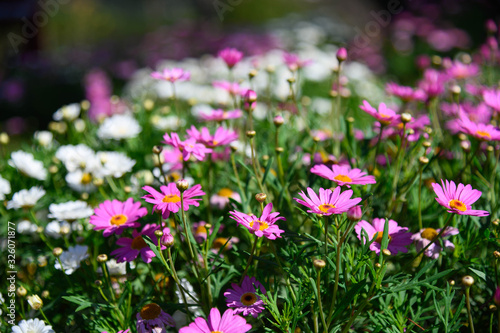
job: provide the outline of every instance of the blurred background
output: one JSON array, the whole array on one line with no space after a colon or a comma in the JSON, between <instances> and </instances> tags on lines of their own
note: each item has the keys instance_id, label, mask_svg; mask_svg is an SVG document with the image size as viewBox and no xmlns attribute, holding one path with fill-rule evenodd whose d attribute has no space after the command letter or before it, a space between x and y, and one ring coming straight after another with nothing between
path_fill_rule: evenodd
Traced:
<instances>
[{"instance_id":1,"label":"blurred background","mask_svg":"<svg viewBox=\"0 0 500 333\"><path fill-rule=\"evenodd\" d=\"M325 32L324 40L355 49L362 45L362 52L354 52L353 58L366 64L376 73L398 78L401 83L412 83L418 75L419 54L447 56L460 50L466 52L480 46L486 38L484 23L487 19L499 20L500 1L474 0L422 1L312 0L39 0L1 0L0 8L0 130L15 136L46 127L53 113L63 105L84 100L86 95L86 84L96 79L107 89L118 95L136 70L144 67L154 69L162 59L180 59L218 53L221 48L229 46L239 48L247 55L258 54L272 48L282 48L287 43L280 38L280 30L291 29L306 22L322 27ZM393 14L384 17L391 10Z\"/></svg>"}]
</instances>

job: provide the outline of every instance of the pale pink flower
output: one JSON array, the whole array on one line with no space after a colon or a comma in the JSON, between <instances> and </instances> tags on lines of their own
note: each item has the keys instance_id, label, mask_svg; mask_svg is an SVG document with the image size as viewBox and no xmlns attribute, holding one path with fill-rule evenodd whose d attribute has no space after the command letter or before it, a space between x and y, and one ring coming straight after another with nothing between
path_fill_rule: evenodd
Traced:
<instances>
[{"instance_id":1,"label":"pale pink flower","mask_svg":"<svg viewBox=\"0 0 500 333\"><path fill-rule=\"evenodd\" d=\"M352 169L346 165L343 166L339 165L332 165L331 168L325 165L315 165L310 171L312 173L335 182L341 186L345 185L350 188L350 185L359 185L376 184L375 176L368 175L364 172L357 168Z\"/></svg>"},{"instance_id":2,"label":"pale pink flower","mask_svg":"<svg viewBox=\"0 0 500 333\"><path fill-rule=\"evenodd\" d=\"M181 68L173 68L169 69L164 69L161 71L156 71L151 73L151 77L155 78L155 79L167 81L174 83L177 81L186 81L190 80L190 72L186 71Z\"/></svg>"}]
</instances>

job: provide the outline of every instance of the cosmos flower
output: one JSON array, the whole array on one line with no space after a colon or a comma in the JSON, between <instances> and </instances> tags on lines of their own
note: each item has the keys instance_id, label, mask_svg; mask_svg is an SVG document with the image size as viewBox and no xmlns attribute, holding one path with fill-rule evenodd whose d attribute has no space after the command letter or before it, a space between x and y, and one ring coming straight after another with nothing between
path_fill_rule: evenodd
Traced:
<instances>
[{"instance_id":1,"label":"cosmos flower","mask_svg":"<svg viewBox=\"0 0 500 333\"><path fill-rule=\"evenodd\" d=\"M54 203L50 204L48 217L55 219L59 221L67 221L71 222L76 220L90 217L93 213L92 208L84 201L79 200L75 201L70 201L62 203L56 204Z\"/></svg>"},{"instance_id":2,"label":"cosmos flower","mask_svg":"<svg viewBox=\"0 0 500 333\"><path fill-rule=\"evenodd\" d=\"M125 261L129 262L135 260L140 254L142 259L145 263L150 263L155 254L146 243L142 236L145 235L151 238L154 244L158 244L158 240L154 232L161 228L155 224L146 224L141 231L133 230L132 235L133 238L122 237L115 242L121 247L111 252L111 256L115 256L117 264ZM162 244L161 249L163 250L167 248Z\"/></svg>"},{"instance_id":3,"label":"cosmos flower","mask_svg":"<svg viewBox=\"0 0 500 333\"><path fill-rule=\"evenodd\" d=\"M401 99L402 101L407 102L415 100L425 100L426 97L424 92L419 89L415 89L411 87L399 85L393 82L389 82L391 83L387 83L385 89L387 94L390 95L395 96Z\"/></svg>"},{"instance_id":4,"label":"cosmos flower","mask_svg":"<svg viewBox=\"0 0 500 333\"><path fill-rule=\"evenodd\" d=\"M45 180L47 176L47 171L44 167L42 162L34 159L34 156L31 154L20 150L18 151L12 152L10 161L8 161L9 165L17 169L21 173L26 176L40 180Z\"/></svg>"},{"instance_id":5,"label":"cosmos flower","mask_svg":"<svg viewBox=\"0 0 500 333\"><path fill-rule=\"evenodd\" d=\"M328 216L334 214L341 214L348 211L352 207L358 204L363 199L359 198L350 199L353 193L353 190L348 190L341 193L341 187L339 186L334 190L319 188L319 198L312 188L307 188L308 197L303 191L298 194L305 200L294 198L298 203L307 207L310 208L307 212Z\"/></svg>"},{"instance_id":6,"label":"cosmos flower","mask_svg":"<svg viewBox=\"0 0 500 333\"><path fill-rule=\"evenodd\" d=\"M156 71L151 73L151 77L155 78L155 79L168 81L174 83L177 81L186 81L190 80L190 72L186 71L181 68L173 68L169 69L167 68L160 71Z\"/></svg>"},{"instance_id":7,"label":"cosmos flower","mask_svg":"<svg viewBox=\"0 0 500 333\"><path fill-rule=\"evenodd\" d=\"M204 121L215 121L219 122L230 119L236 119L240 118L243 114L242 110L237 109L229 111L225 111L221 109L215 109L217 110L212 110L209 112L203 112L199 114L199 118Z\"/></svg>"},{"instance_id":8,"label":"cosmos flower","mask_svg":"<svg viewBox=\"0 0 500 333\"><path fill-rule=\"evenodd\" d=\"M459 119L458 124L463 132L476 138L483 141L500 141L500 130L494 126L490 124L475 123L470 120L463 112Z\"/></svg>"},{"instance_id":9,"label":"cosmos flower","mask_svg":"<svg viewBox=\"0 0 500 333\"><path fill-rule=\"evenodd\" d=\"M260 218L254 215L248 215L240 212L234 211L230 212L232 218L238 223L244 226L252 233L259 237L265 236L267 239L273 240L277 238L281 238L280 234L285 231L280 229L275 223L279 220L285 220L285 217L278 217L279 212L271 213L273 206L272 202L266 205Z\"/></svg>"},{"instance_id":10,"label":"cosmos flower","mask_svg":"<svg viewBox=\"0 0 500 333\"><path fill-rule=\"evenodd\" d=\"M144 186L142 189L150 193L142 197L147 202L154 204L153 210L161 211L164 218L168 218L170 212L177 213L181 207L181 203L180 192L177 188L176 183L170 183L166 186L161 186L160 189L161 193L150 186ZM198 202L202 199L193 197L204 195L206 194L201 189L201 185L197 184L183 192L184 211L188 211L190 205L199 206Z\"/></svg>"},{"instance_id":11,"label":"cosmos flower","mask_svg":"<svg viewBox=\"0 0 500 333\"><path fill-rule=\"evenodd\" d=\"M12 327L12 333L55 333L55 331L51 328L53 327L48 325L46 326L44 322L45 321L40 320L37 318L34 319L22 320L16 325Z\"/></svg>"},{"instance_id":12,"label":"cosmos flower","mask_svg":"<svg viewBox=\"0 0 500 333\"><path fill-rule=\"evenodd\" d=\"M419 252L426 247L436 238L441 231L441 229L426 228L420 230L419 233L414 234L411 238L416 244L416 248ZM431 257L433 259L437 259L439 255L443 249L440 245L439 239L437 240L425 250L424 253L427 257ZM440 237L443 238L459 234L459 230L455 228L451 227L447 227ZM450 249L454 249L455 247L451 241L443 239L443 243L444 247Z\"/></svg>"},{"instance_id":13,"label":"cosmos flower","mask_svg":"<svg viewBox=\"0 0 500 333\"><path fill-rule=\"evenodd\" d=\"M229 204L230 200L230 198L238 202L241 202L241 198L239 194L236 192L228 188L222 188L215 194L210 198L210 204L215 207L219 209L223 209Z\"/></svg>"},{"instance_id":14,"label":"cosmos flower","mask_svg":"<svg viewBox=\"0 0 500 333\"><path fill-rule=\"evenodd\" d=\"M423 90L427 97L430 98L438 96L444 92L444 84L448 77L448 76L434 69L426 69L424 72L424 77L419 83L419 88Z\"/></svg>"},{"instance_id":15,"label":"cosmos flower","mask_svg":"<svg viewBox=\"0 0 500 333\"><path fill-rule=\"evenodd\" d=\"M154 303L150 303L143 306L140 311L136 316L137 320L136 328L138 333L165 332L166 332L166 326L175 327L175 322L173 318L168 314L163 311L160 306Z\"/></svg>"},{"instance_id":16,"label":"cosmos flower","mask_svg":"<svg viewBox=\"0 0 500 333\"><path fill-rule=\"evenodd\" d=\"M370 244L370 249L378 254L380 253L380 250L384 231L385 219L381 218L374 218L371 224L363 219L356 224L355 229L358 239L363 242L363 244L375 238L375 241ZM390 219L388 222L388 237L389 241L387 249L394 255L399 252L408 253L407 246L412 243L412 234L408 232L408 228L404 227L400 227L396 221ZM362 235L362 229L368 234L368 239L364 238Z\"/></svg>"},{"instance_id":17,"label":"cosmos flower","mask_svg":"<svg viewBox=\"0 0 500 333\"><path fill-rule=\"evenodd\" d=\"M94 230L104 230L103 236L107 237L115 233L119 236L125 228L135 228L140 226L140 223L135 221L147 214L147 209L141 206L141 202L134 202L132 198L129 198L124 202L116 200L111 201L107 200L100 204L98 208L95 208L94 212L95 214L90 217L90 224L95 225Z\"/></svg>"},{"instance_id":18,"label":"cosmos flower","mask_svg":"<svg viewBox=\"0 0 500 333\"><path fill-rule=\"evenodd\" d=\"M351 185L360 185L375 184L376 182L375 177L367 174L356 168L352 169L346 165L332 165L331 168L323 164L321 165L315 165L310 171L312 173L324 178L331 180L335 182L341 186L346 185L349 189Z\"/></svg>"},{"instance_id":19,"label":"cosmos flower","mask_svg":"<svg viewBox=\"0 0 500 333\"><path fill-rule=\"evenodd\" d=\"M41 187L33 187L28 190L24 189L18 192L14 193L12 200L7 203L7 209L17 209L22 208L26 209L34 207L38 200L45 195L46 191Z\"/></svg>"},{"instance_id":20,"label":"cosmos flower","mask_svg":"<svg viewBox=\"0 0 500 333\"><path fill-rule=\"evenodd\" d=\"M448 209L448 213L455 213L461 215L484 216L489 215L489 212L481 210L472 210L471 205L479 199L482 193L481 191L473 189L471 185L466 185L459 183L458 188L453 181L446 180L445 184L442 179L441 182L442 186L436 183L432 183L432 186L437 196L436 200L439 204Z\"/></svg>"},{"instance_id":21,"label":"cosmos flower","mask_svg":"<svg viewBox=\"0 0 500 333\"><path fill-rule=\"evenodd\" d=\"M378 109L373 108L366 100L363 100L363 105L358 107L373 117L380 122L384 126L396 124L400 122L400 115L396 114L394 110L387 108L386 103L380 103Z\"/></svg>"},{"instance_id":22,"label":"cosmos flower","mask_svg":"<svg viewBox=\"0 0 500 333\"><path fill-rule=\"evenodd\" d=\"M219 88L225 91L234 96L240 95L243 90L237 82L221 81L215 81L211 84L216 88Z\"/></svg>"},{"instance_id":23,"label":"cosmos flower","mask_svg":"<svg viewBox=\"0 0 500 333\"><path fill-rule=\"evenodd\" d=\"M295 71L308 65L312 63L312 59L305 60L301 60L297 54L294 54L285 52L284 54L283 52L283 59L288 68L292 71Z\"/></svg>"},{"instance_id":24,"label":"cosmos flower","mask_svg":"<svg viewBox=\"0 0 500 333\"><path fill-rule=\"evenodd\" d=\"M235 314L234 310L230 309L226 310L222 316L217 308L212 308L207 320L200 317L196 318L194 322L187 326L180 329L178 333L244 333L250 330L253 327L247 323L245 319Z\"/></svg>"},{"instance_id":25,"label":"cosmos flower","mask_svg":"<svg viewBox=\"0 0 500 333\"><path fill-rule=\"evenodd\" d=\"M252 315L255 319L264 309L264 302L257 294L257 289L263 294L267 293L262 284L253 277L245 276L241 285L234 283L231 284L231 289L226 290L224 293L226 300L227 306L234 308L234 314L242 313L245 316Z\"/></svg>"},{"instance_id":26,"label":"cosmos flower","mask_svg":"<svg viewBox=\"0 0 500 333\"><path fill-rule=\"evenodd\" d=\"M165 143L178 149L182 152L184 161L188 161L192 155L198 160L202 161L205 157L205 154L212 152L212 149L208 148L203 144L197 143L195 138L189 138L185 141L181 141L177 133L172 132L170 136L167 132L163 138Z\"/></svg>"},{"instance_id":27,"label":"cosmos flower","mask_svg":"<svg viewBox=\"0 0 500 333\"><path fill-rule=\"evenodd\" d=\"M243 57L243 53L238 50L234 48L226 48L218 52L218 57L222 59L226 64L229 68L233 68L236 64L240 62Z\"/></svg>"},{"instance_id":28,"label":"cosmos flower","mask_svg":"<svg viewBox=\"0 0 500 333\"><path fill-rule=\"evenodd\" d=\"M500 90L493 90L485 89L483 92L483 97L484 101L486 104L497 112L500 112Z\"/></svg>"},{"instance_id":29,"label":"cosmos flower","mask_svg":"<svg viewBox=\"0 0 500 333\"><path fill-rule=\"evenodd\" d=\"M88 251L88 247L84 245L74 245L76 246L69 247L67 251L65 251L59 256L59 260L55 261L55 268L59 270L63 270L66 275L71 275L74 271L80 267L81 262L89 257ZM60 266L62 262L62 267Z\"/></svg>"},{"instance_id":30,"label":"cosmos flower","mask_svg":"<svg viewBox=\"0 0 500 333\"><path fill-rule=\"evenodd\" d=\"M53 114L53 119L56 121L60 121L64 120L69 122L73 121L79 117L81 109L81 107L79 103L74 103L67 105L63 106L59 109Z\"/></svg>"},{"instance_id":31,"label":"cosmos flower","mask_svg":"<svg viewBox=\"0 0 500 333\"><path fill-rule=\"evenodd\" d=\"M454 61L446 70L446 75L453 78L458 79L463 79L471 77L478 75L480 71L478 65L474 63L465 64L459 61Z\"/></svg>"},{"instance_id":32,"label":"cosmos flower","mask_svg":"<svg viewBox=\"0 0 500 333\"><path fill-rule=\"evenodd\" d=\"M97 134L100 139L111 139L118 140L135 138L142 130L142 128L134 117L130 115L124 114L117 114L105 119L98 129Z\"/></svg>"},{"instance_id":33,"label":"cosmos flower","mask_svg":"<svg viewBox=\"0 0 500 333\"><path fill-rule=\"evenodd\" d=\"M203 127L200 132L192 125L191 128L186 130L186 131L190 137L196 139L196 141L203 144L207 147L212 148L220 146L226 145L238 139L238 134L231 130L226 129L222 126L217 128L214 134L215 135L211 135L207 127Z\"/></svg>"},{"instance_id":34,"label":"cosmos flower","mask_svg":"<svg viewBox=\"0 0 500 333\"><path fill-rule=\"evenodd\" d=\"M35 132L33 137L36 142L41 146L47 148L51 147L53 142L53 133L49 131L39 131Z\"/></svg>"},{"instance_id":35,"label":"cosmos flower","mask_svg":"<svg viewBox=\"0 0 500 333\"><path fill-rule=\"evenodd\" d=\"M102 164L102 168L99 169L96 173L100 179L109 176L116 178L120 178L125 174L132 171L133 166L136 164L136 161L130 158L125 154L121 152L110 151L104 152L98 152L96 155Z\"/></svg>"},{"instance_id":36,"label":"cosmos flower","mask_svg":"<svg viewBox=\"0 0 500 333\"><path fill-rule=\"evenodd\" d=\"M9 181L0 176L0 200L5 200L6 197L4 196L11 193L11 187Z\"/></svg>"}]
</instances>

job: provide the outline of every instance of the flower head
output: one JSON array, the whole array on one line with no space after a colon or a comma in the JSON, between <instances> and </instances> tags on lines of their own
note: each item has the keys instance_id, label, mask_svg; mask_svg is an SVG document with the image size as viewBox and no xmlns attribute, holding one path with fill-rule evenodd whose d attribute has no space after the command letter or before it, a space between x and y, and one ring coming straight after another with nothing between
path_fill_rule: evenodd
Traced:
<instances>
[{"instance_id":1,"label":"flower head","mask_svg":"<svg viewBox=\"0 0 500 333\"><path fill-rule=\"evenodd\" d=\"M387 83L385 88L388 95L392 95L397 97L401 99L402 101L407 102L415 100L425 100L426 97L424 92L421 90L406 86L401 86L395 83L391 82L392 83Z\"/></svg>"},{"instance_id":2,"label":"flower head","mask_svg":"<svg viewBox=\"0 0 500 333\"><path fill-rule=\"evenodd\" d=\"M0 176L0 200L5 200L5 195L10 194L11 192L11 186L9 181Z\"/></svg>"},{"instance_id":3,"label":"flower head","mask_svg":"<svg viewBox=\"0 0 500 333\"><path fill-rule=\"evenodd\" d=\"M116 200L111 201L107 200L100 204L94 211L95 214L90 217L90 224L95 225L94 230L104 230L103 236L107 237L114 233L120 235L125 228L135 228L141 225L136 221L147 214L147 209L141 206L141 202L134 202L132 198L130 198L123 202Z\"/></svg>"},{"instance_id":4,"label":"flower head","mask_svg":"<svg viewBox=\"0 0 500 333\"><path fill-rule=\"evenodd\" d=\"M177 187L176 183L170 183L166 186L161 186L159 192L150 186L144 186L142 189L150 193L142 197L147 202L154 204L153 210L157 210L162 211L163 217L166 218L169 216L170 212L177 213L181 207L181 194ZM183 192L184 211L188 211L190 205L199 206L198 202L202 199L193 197L204 195L206 194L201 189L201 185L197 184Z\"/></svg>"},{"instance_id":5,"label":"flower head","mask_svg":"<svg viewBox=\"0 0 500 333\"><path fill-rule=\"evenodd\" d=\"M220 51L219 51L218 55L226 64L229 68L233 68L236 64L240 62L243 57L243 53L238 50L234 48L226 48Z\"/></svg>"},{"instance_id":6,"label":"flower head","mask_svg":"<svg viewBox=\"0 0 500 333\"><path fill-rule=\"evenodd\" d=\"M497 112L500 112L500 90L484 90L483 93L483 97L484 101L486 104Z\"/></svg>"},{"instance_id":7,"label":"flower head","mask_svg":"<svg viewBox=\"0 0 500 333\"><path fill-rule=\"evenodd\" d=\"M224 294L226 298L227 306L235 308L234 313L236 314L241 313L245 316L252 315L255 319L264 309L264 303L256 293L258 289L263 294L267 293L265 289L259 281L257 281L255 277L251 277L245 276L241 285L233 283L231 285L232 289L228 289Z\"/></svg>"},{"instance_id":8,"label":"flower head","mask_svg":"<svg viewBox=\"0 0 500 333\"><path fill-rule=\"evenodd\" d=\"M260 218L254 215L248 215L240 212L234 211L230 212L232 218L238 223L248 228L250 232L255 234L258 238L264 236L269 239L273 240L277 238L281 238L280 234L285 231L280 229L276 224L275 226L276 221L281 220L285 220L285 217L278 217L279 212L271 213L273 207L272 202L266 205Z\"/></svg>"},{"instance_id":9,"label":"flower head","mask_svg":"<svg viewBox=\"0 0 500 333\"><path fill-rule=\"evenodd\" d=\"M199 116L200 119L204 121L217 121L219 122L230 119L236 119L240 118L243 114L242 110L237 109L230 111L225 111L221 109L215 109L217 110L212 110L209 112L202 112Z\"/></svg>"},{"instance_id":10,"label":"flower head","mask_svg":"<svg viewBox=\"0 0 500 333\"><path fill-rule=\"evenodd\" d=\"M18 323L19 324L12 327L12 333L55 333L55 332L52 328L52 326L46 326L44 322L44 321L37 319L39 318L34 318L36 319L22 320Z\"/></svg>"},{"instance_id":11,"label":"flower head","mask_svg":"<svg viewBox=\"0 0 500 333\"><path fill-rule=\"evenodd\" d=\"M139 333L162 332L166 332L166 326L174 327L175 323L174 319L168 314L163 311L160 306L154 303L150 303L143 306L140 311L136 316L137 320L137 332Z\"/></svg>"},{"instance_id":12,"label":"flower head","mask_svg":"<svg viewBox=\"0 0 500 333\"><path fill-rule=\"evenodd\" d=\"M375 184L376 181L374 176L367 175L359 169L355 168L351 170L349 166L343 165L332 165L330 169L327 165L315 165L311 170L311 174L312 173L335 182L341 186L345 185L350 188L350 185L358 185Z\"/></svg>"},{"instance_id":13,"label":"flower head","mask_svg":"<svg viewBox=\"0 0 500 333\"><path fill-rule=\"evenodd\" d=\"M123 237L117 240L116 244L121 247L111 252L111 255L115 256L117 264L125 261L129 262L135 260L138 256L140 254L143 261L147 263L151 263L152 258L156 256L154 252L150 248L142 237L144 235L150 237L154 244L158 244L158 240L154 232L161 228L155 224L147 224L141 231L133 230L132 234L132 238ZM167 249L162 245L161 250Z\"/></svg>"},{"instance_id":14,"label":"flower head","mask_svg":"<svg viewBox=\"0 0 500 333\"><path fill-rule=\"evenodd\" d=\"M373 107L365 100L364 100L362 105L358 107L373 117L377 120L383 125L392 125L396 124L400 122L400 115L396 114L394 110L388 108L385 103L380 103L378 109L378 110Z\"/></svg>"},{"instance_id":15,"label":"flower head","mask_svg":"<svg viewBox=\"0 0 500 333\"><path fill-rule=\"evenodd\" d=\"M221 126L216 129L214 135L211 135L207 127L203 127L200 132L195 126L191 126L191 128L186 130L186 131L190 137L195 139L197 142L201 143L207 147L214 148L220 146L226 145L238 139L238 134Z\"/></svg>"},{"instance_id":16,"label":"flower head","mask_svg":"<svg viewBox=\"0 0 500 333\"><path fill-rule=\"evenodd\" d=\"M296 71L296 70L304 67L312 63L312 60L308 59L309 60L301 60L297 54L294 54L285 52L283 55L283 59L286 64L291 71Z\"/></svg>"},{"instance_id":17,"label":"flower head","mask_svg":"<svg viewBox=\"0 0 500 333\"><path fill-rule=\"evenodd\" d=\"M71 222L76 220L90 217L93 213L92 208L84 201L78 200L76 201L70 201L62 203L56 204L54 203L49 206L49 212L48 217L55 219L59 221L67 221Z\"/></svg>"},{"instance_id":18,"label":"flower head","mask_svg":"<svg viewBox=\"0 0 500 333\"><path fill-rule=\"evenodd\" d=\"M245 319L235 314L235 311L231 309L226 310L222 316L217 308L212 308L207 320L200 317L196 318L194 323L180 329L178 333L244 333L250 330L253 327L247 323Z\"/></svg>"},{"instance_id":19,"label":"flower head","mask_svg":"<svg viewBox=\"0 0 500 333\"><path fill-rule=\"evenodd\" d=\"M341 187L339 186L334 190L319 188L319 198L312 188L307 188L308 197L303 191L298 194L305 200L294 198L298 203L310 208L307 212L326 216L334 214L341 214L348 211L352 207L358 204L363 199L359 198L350 199L353 193L353 190L348 190L341 193Z\"/></svg>"},{"instance_id":20,"label":"flower head","mask_svg":"<svg viewBox=\"0 0 500 333\"><path fill-rule=\"evenodd\" d=\"M99 128L97 134L100 139L112 139L116 140L127 139L135 138L142 130L142 128L134 117L130 115L124 114L117 114L105 119Z\"/></svg>"},{"instance_id":21,"label":"flower head","mask_svg":"<svg viewBox=\"0 0 500 333\"><path fill-rule=\"evenodd\" d=\"M355 227L355 231L359 239L365 244L366 242L375 238L375 241L370 244L370 250L374 251L379 255L383 236L385 223L385 219L381 218L374 218L371 224L364 220L359 221ZM412 243L412 234L408 232L408 228L399 226L397 222L391 219L388 225L388 237L389 241L387 249L393 254L400 252L404 253L408 252L406 246ZM368 234L368 240L362 237L362 229Z\"/></svg>"},{"instance_id":22,"label":"flower head","mask_svg":"<svg viewBox=\"0 0 500 333\"><path fill-rule=\"evenodd\" d=\"M7 209L14 209L25 208L25 209L34 207L38 200L45 195L46 191L41 187L33 187L28 190L24 189L18 192L14 193L12 200L7 203Z\"/></svg>"},{"instance_id":23,"label":"flower head","mask_svg":"<svg viewBox=\"0 0 500 333\"><path fill-rule=\"evenodd\" d=\"M19 170L23 174L29 177L34 178L40 180L45 180L47 175L47 171L44 167L42 162L34 159L34 157L32 154L19 150L11 154L11 159L8 161L9 165Z\"/></svg>"},{"instance_id":24,"label":"flower head","mask_svg":"<svg viewBox=\"0 0 500 333\"><path fill-rule=\"evenodd\" d=\"M89 257L88 251L88 247L84 245L74 245L76 246L69 247L67 251L65 251L59 256L59 260L55 264L55 268L59 270L63 270L66 275L71 275L74 271L80 267L81 262ZM60 266L62 262L62 267Z\"/></svg>"},{"instance_id":25,"label":"flower head","mask_svg":"<svg viewBox=\"0 0 500 333\"><path fill-rule=\"evenodd\" d=\"M236 192L228 188L222 188L215 194L210 198L210 204L215 207L219 209L223 209L229 204L230 200L230 198L238 202L241 202L241 198L239 194Z\"/></svg>"},{"instance_id":26,"label":"flower head","mask_svg":"<svg viewBox=\"0 0 500 333\"><path fill-rule=\"evenodd\" d=\"M168 81L174 83L177 81L186 81L190 80L190 72L186 71L181 68L173 68L169 69L164 69L161 71L156 71L151 73L151 77L155 78L155 79Z\"/></svg>"},{"instance_id":27,"label":"flower head","mask_svg":"<svg viewBox=\"0 0 500 333\"><path fill-rule=\"evenodd\" d=\"M438 235L441 231L441 229L426 228L420 230L419 233L414 234L411 238L416 244L417 251L420 251L429 245ZM435 241L425 250L424 254L428 257L430 257L433 259L437 259L442 249L439 241ZM441 238L459 234L459 230L455 228L451 227L447 227L445 231L441 234ZM443 244L445 248L455 249L455 246L451 241L443 239Z\"/></svg>"},{"instance_id":28,"label":"flower head","mask_svg":"<svg viewBox=\"0 0 500 333\"><path fill-rule=\"evenodd\" d=\"M472 210L471 205L479 199L482 193L481 191L473 189L471 185L464 185L460 183L457 187L453 181L446 180L445 184L442 179L441 182L442 186L436 183L432 183L432 186L437 196L436 200L441 205L447 208L449 213L455 213L461 215L484 216L489 215L489 212L481 210Z\"/></svg>"},{"instance_id":29,"label":"flower head","mask_svg":"<svg viewBox=\"0 0 500 333\"><path fill-rule=\"evenodd\" d=\"M185 141L181 141L177 133L172 132L170 136L167 132L163 138L165 143L179 149L182 153L184 161L188 161L192 155L198 160L202 161L205 157L205 154L212 152L212 149L208 148L203 144L197 143L195 138L189 138Z\"/></svg>"},{"instance_id":30,"label":"flower head","mask_svg":"<svg viewBox=\"0 0 500 333\"><path fill-rule=\"evenodd\" d=\"M468 116L461 112L458 124L463 132L476 138L483 141L500 141L500 130L494 126L490 124L475 123L470 120Z\"/></svg>"}]
</instances>

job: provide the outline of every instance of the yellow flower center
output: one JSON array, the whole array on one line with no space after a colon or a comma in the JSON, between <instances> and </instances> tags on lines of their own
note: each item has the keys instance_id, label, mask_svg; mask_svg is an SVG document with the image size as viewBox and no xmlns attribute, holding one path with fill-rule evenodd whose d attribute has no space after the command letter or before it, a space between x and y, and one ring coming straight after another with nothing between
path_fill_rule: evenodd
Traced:
<instances>
[{"instance_id":1,"label":"yellow flower center","mask_svg":"<svg viewBox=\"0 0 500 333\"><path fill-rule=\"evenodd\" d=\"M89 173L83 173L81 180L81 183L85 185L87 185L91 183L92 179L92 175Z\"/></svg>"},{"instance_id":2,"label":"yellow flower center","mask_svg":"<svg viewBox=\"0 0 500 333\"><path fill-rule=\"evenodd\" d=\"M265 222L257 220L255 221L251 221L250 223L250 227L253 228L254 224L254 223L258 223L259 225L259 229L257 230L261 231L266 229L269 228L269 225Z\"/></svg>"},{"instance_id":3,"label":"yellow flower center","mask_svg":"<svg viewBox=\"0 0 500 333\"><path fill-rule=\"evenodd\" d=\"M221 247L225 245L228 240L228 239L223 237L219 237L215 239L212 245L212 248L217 249L223 248ZM224 248L227 249L227 248L228 247ZM230 244L229 242L228 245Z\"/></svg>"},{"instance_id":4,"label":"yellow flower center","mask_svg":"<svg viewBox=\"0 0 500 333\"><path fill-rule=\"evenodd\" d=\"M225 332L219 331L213 331L210 333L223 333Z\"/></svg>"},{"instance_id":5,"label":"yellow flower center","mask_svg":"<svg viewBox=\"0 0 500 333\"><path fill-rule=\"evenodd\" d=\"M476 134L478 134L480 136L484 138L491 139L491 137L490 133L483 131L478 130L477 132L476 130Z\"/></svg>"},{"instance_id":6,"label":"yellow flower center","mask_svg":"<svg viewBox=\"0 0 500 333\"><path fill-rule=\"evenodd\" d=\"M454 200L450 200L449 203L450 208L458 210L463 212L467 210L467 209L466 205L462 202L458 200L452 199Z\"/></svg>"},{"instance_id":7,"label":"yellow flower center","mask_svg":"<svg viewBox=\"0 0 500 333\"><path fill-rule=\"evenodd\" d=\"M346 175L343 175L341 174L336 176L335 175L334 180L337 180L343 182L352 182L352 179Z\"/></svg>"},{"instance_id":8,"label":"yellow flower center","mask_svg":"<svg viewBox=\"0 0 500 333\"><path fill-rule=\"evenodd\" d=\"M205 226L206 225L201 225L197 227L195 233L197 234L204 233L202 234L207 234L207 230Z\"/></svg>"},{"instance_id":9,"label":"yellow flower center","mask_svg":"<svg viewBox=\"0 0 500 333\"><path fill-rule=\"evenodd\" d=\"M140 250L148 246L147 244L144 240L140 234L139 236L135 237L132 242L131 244L131 248L135 250Z\"/></svg>"},{"instance_id":10,"label":"yellow flower center","mask_svg":"<svg viewBox=\"0 0 500 333\"><path fill-rule=\"evenodd\" d=\"M158 318L160 316L162 309L161 311L161 307L154 303L150 303L143 306L143 307L140 312L140 315L142 319L146 320L150 320Z\"/></svg>"},{"instance_id":11,"label":"yellow flower center","mask_svg":"<svg viewBox=\"0 0 500 333\"><path fill-rule=\"evenodd\" d=\"M126 215L121 214L117 214L117 215L112 216L110 220L110 224L119 226L122 225L127 222L128 218Z\"/></svg>"},{"instance_id":12,"label":"yellow flower center","mask_svg":"<svg viewBox=\"0 0 500 333\"><path fill-rule=\"evenodd\" d=\"M233 193L233 191L231 189L227 188L222 188L218 193L219 196L230 198Z\"/></svg>"},{"instance_id":13,"label":"yellow flower center","mask_svg":"<svg viewBox=\"0 0 500 333\"><path fill-rule=\"evenodd\" d=\"M383 236L383 232L377 232L376 234L375 232L374 239L375 237L375 242L376 242L380 244L382 243ZM388 237L389 242L391 242L392 238L389 234Z\"/></svg>"},{"instance_id":14,"label":"yellow flower center","mask_svg":"<svg viewBox=\"0 0 500 333\"><path fill-rule=\"evenodd\" d=\"M243 305L248 306L252 305L257 301L257 297L254 293L248 292L241 296L240 301Z\"/></svg>"},{"instance_id":15,"label":"yellow flower center","mask_svg":"<svg viewBox=\"0 0 500 333\"><path fill-rule=\"evenodd\" d=\"M422 231L421 236L423 238L432 241L438 234L438 233L435 229L431 228L427 228Z\"/></svg>"},{"instance_id":16,"label":"yellow flower center","mask_svg":"<svg viewBox=\"0 0 500 333\"><path fill-rule=\"evenodd\" d=\"M323 204L319 206L318 205L319 210L323 212L324 213L329 213L327 212L331 209L337 208L333 205L329 204Z\"/></svg>"},{"instance_id":17,"label":"yellow flower center","mask_svg":"<svg viewBox=\"0 0 500 333\"><path fill-rule=\"evenodd\" d=\"M177 203L181 201L179 196L174 194L169 194L171 195L166 195L162 200L162 202L169 203Z\"/></svg>"}]
</instances>

